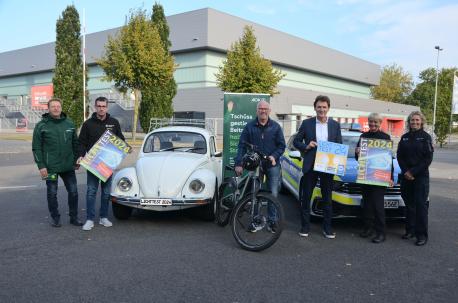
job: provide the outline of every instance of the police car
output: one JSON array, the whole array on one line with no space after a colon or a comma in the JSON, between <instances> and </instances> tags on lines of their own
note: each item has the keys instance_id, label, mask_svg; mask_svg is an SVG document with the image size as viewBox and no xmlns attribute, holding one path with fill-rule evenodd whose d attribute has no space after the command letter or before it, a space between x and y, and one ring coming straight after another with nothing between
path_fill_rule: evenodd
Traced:
<instances>
[{"instance_id":1,"label":"police car","mask_svg":"<svg viewBox=\"0 0 458 303\"><path fill-rule=\"evenodd\" d=\"M348 159L344 176L335 176L332 196L333 206L333 218L354 217L358 217L361 215L362 195L361 185L356 183L358 164L355 158L355 149L361 133L354 131L342 131L343 144L349 145ZM299 201L299 187L302 176L302 160L299 153L293 145L293 140L297 134L293 134L288 142L286 150L280 159L281 163L281 182L282 190L291 192ZM396 159L393 160L394 169L394 181L395 185L386 189L384 200L386 213L386 218L405 218L404 211L405 205L401 197L400 186L398 183L398 176L400 169ZM321 191L318 183L312 195L310 208L312 216L323 217L323 212L321 200Z\"/></svg>"}]
</instances>

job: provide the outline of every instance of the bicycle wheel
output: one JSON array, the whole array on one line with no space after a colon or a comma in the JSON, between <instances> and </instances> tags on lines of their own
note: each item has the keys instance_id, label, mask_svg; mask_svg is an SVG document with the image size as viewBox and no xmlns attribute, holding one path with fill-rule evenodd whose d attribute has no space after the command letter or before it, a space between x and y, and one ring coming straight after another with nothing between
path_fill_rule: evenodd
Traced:
<instances>
[{"instance_id":1,"label":"bicycle wheel","mask_svg":"<svg viewBox=\"0 0 458 303\"><path fill-rule=\"evenodd\" d=\"M235 198L234 192L235 190L233 182L226 181L222 183L219 189L218 198L215 205L215 222L220 226L226 226L229 221L231 212L234 205Z\"/></svg>"},{"instance_id":2,"label":"bicycle wheel","mask_svg":"<svg viewBox=\"0 0 458 303\"><path fill-rule=\"evenodd\" d=\"M231 219L233 236L238 244L244 249L251 251L260 251L269 247L275 243L280 236L283 228L283 210L280 203L271 194L265 193L258 193L257 198L257 207L255 204L255 208L259 207L259 211L253 216L251 212L252 200L251 196L248 196L238 203L232 213ZM271 204L271 210L276 214L273 222L269 222L268 211L268 205ZM274 222L274 227L270 224Z\"/></svg>"}]
</instances>

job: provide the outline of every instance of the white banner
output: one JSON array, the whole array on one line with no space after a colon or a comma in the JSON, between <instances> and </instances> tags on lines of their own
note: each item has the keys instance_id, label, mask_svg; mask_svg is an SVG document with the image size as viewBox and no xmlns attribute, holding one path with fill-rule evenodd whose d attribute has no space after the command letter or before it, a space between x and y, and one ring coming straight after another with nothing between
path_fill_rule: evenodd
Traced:
<instances>
[{"instance_id":1,"label":"white banner","mask_svg":"<svg viewBox=\"0 0 458 303\"><path fill-rule=\"evenodd\" d=\"M453 91L452 104L452 114L458 114L458 78L455 74L454 77Z\"/></svg>"}]
</instances>

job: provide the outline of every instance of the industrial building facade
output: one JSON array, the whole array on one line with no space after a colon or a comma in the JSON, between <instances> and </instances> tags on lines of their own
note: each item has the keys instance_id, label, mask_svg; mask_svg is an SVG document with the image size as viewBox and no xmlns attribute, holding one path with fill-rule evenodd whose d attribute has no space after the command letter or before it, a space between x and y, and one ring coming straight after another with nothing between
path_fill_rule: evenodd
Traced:
<instances>
[{"instance_id":1,"label":"industrial building facade","mask_svg":"<svg viewBox=\"0 0 458 303\"><path fill-rule=\"evenodd\" d=\"M371 112L378 112L384 114L386 130L397 136L402 132L405 118L416 107L370 99L370 87L379 83L380 69L378 65L363 60L313 43L290 35L213 9L206 8L166 17L170 28L171 51L178 66L174 74L179 89L173 101L174 111L204 111L209 118L221 118L223 114L222 98L223 92L217 87L215 74L226 58L227 49L242 36L244 26L251 25L257 38L258 45L264 57L272 61L274 67L280 70L286 75L278 84L279 94L272 98L272 114L274 118L291 122L291 133L302 118L314 115L313 100L318 94L325 94L331 97L331 110L329 115L342 122L364 122L364 118ZM52 79L55 60L54 50L55 42L41 45L0 53L0 118L4 120L11 112L20 111L26 116L32 126L40 117L39 103L45 101L52 87ZM118 28L86 35L86 55L89 68L89 79L88 86L91 102L96 96L103 95L114 101L123 111L129 111L133 104L128 96L123 96L117 92L112 83L103 81L104 71L94 62L103 55L105 44L109 35L114 36Z\"/></svg>"}]
</instances>

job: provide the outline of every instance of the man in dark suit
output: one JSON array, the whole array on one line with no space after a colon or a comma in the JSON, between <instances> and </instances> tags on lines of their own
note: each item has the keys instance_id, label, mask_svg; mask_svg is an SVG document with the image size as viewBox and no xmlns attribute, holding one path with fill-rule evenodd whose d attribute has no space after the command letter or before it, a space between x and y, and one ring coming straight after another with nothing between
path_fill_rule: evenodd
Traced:
<instances>
[{"instance_id":1,"label":"man in dark suit","mask_svg":"<svg viewBox=\"0 0 458 303\"><path fill-rule=\"evenodd\" d=\"M313 170L318 143L318 141L328 141L338 143L342 143L340 124L326 116L330 108L330 99L326 96L318 95L314 102L314 108L317 116L303 121L297 134L294 140L294 146L301 152L303 159L303 168L302 166L303 176L300 186L301 218L301 228L299 235L303 237L308 237L310 226L310 202L313 191L319 177L322 197L322 203L324 216L323 225L323 235L327 238L331 239L335 238L335 233L333 233L331 224L332 218L332 200L333 174L318 172Z\"/></svg>"}]
</instances>

